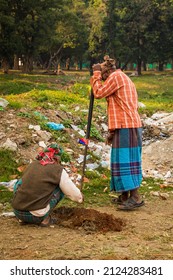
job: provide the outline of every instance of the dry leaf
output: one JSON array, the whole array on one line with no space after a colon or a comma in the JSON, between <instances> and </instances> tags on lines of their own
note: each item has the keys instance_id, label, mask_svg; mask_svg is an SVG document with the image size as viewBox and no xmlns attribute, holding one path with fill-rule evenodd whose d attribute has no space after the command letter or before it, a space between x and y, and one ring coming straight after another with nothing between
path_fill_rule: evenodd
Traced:
<instances>
[{"instance_id":1,"label":"dry leaf","mask_svg":"<svg viewBox=\"0 0 173 280\"><path fill-rule=\"evenodd\" d=\"M26 165L23 165L19 167L18 166L17 170L22 173L26 168Z\"/></svg>"},{"instance_id":2,"label":"dry leaf","mask_svg":"<svg viewBox=\"0 0 173 280\"><path fill-rule=\"evenodd\" d=\"M161 184L160 183L160 188L167 188L168 186L169 185Z\"/></svg>"},{"instance_id":3,"label":"dry leaf","mask_svg":"<svg viewBox=\"0 0 173 280\"><path fill-rule=\"evenodd\" d=\"M89 179L85 177L84 177L83 181L86 183L90 182L89 181Z\"/></svg>"},{"instance_id":4,"label":"dry leaf","mask_svg":"<svg viewBox=\"0 0 173 280\"><path fill-rule=\"evenodd\" d=\"M107 179L107 176L104 174L103 174L101 176L103 179Z\"/></svg>"},{"instance_id":5,"label":"dry leaf","mask_svg":"<svg viewBox=\"0 0 173 280\"><path fill-rule=\"evenodd\" d=\"M165 199L169 198L169 194L165 193L160 193L159 195L163 200L167 200Z\"/></svg>"},{"instance_id":6,"label":"dry leaf","mask_svg":"<svg viewBox=\"0 0 173 280\"><path fill-rule=\"evenodd\" d=\"M72 172L77 173L77 168L75 166L71 166L71 168Z\"/></svg>"},{"instance_id":7,"label":"dry leaf","mask_svg":"<svg viewBox=\"0 0 173 280\"><path fill-rule=\"evenodd\" d=\"M10 179L17 179L18 177L18 175L16 174L12 175L11 174Z\"/></svg>"}]
</instances>

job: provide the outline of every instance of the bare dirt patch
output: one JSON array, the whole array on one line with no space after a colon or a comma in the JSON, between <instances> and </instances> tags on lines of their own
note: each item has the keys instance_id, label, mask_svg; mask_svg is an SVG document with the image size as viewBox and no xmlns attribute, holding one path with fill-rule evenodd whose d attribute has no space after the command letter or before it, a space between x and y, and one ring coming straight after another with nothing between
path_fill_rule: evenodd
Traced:
<instances>
[{"instance_id":1,"label":"bare dirt patch","mask_svg":"<svg viewBox=\"0 0 173 280\"><path fill-rule=\"evenodd\" d=\"M94 208L78 208L74 209L62 208L56 210L54 214L62 220L54 226L43 228L38 226L30 225L21 226L18 222L15 217L1 217L0 250L0 259L7 260L28 260L32 259L49 260L85 260L105 259L114 260L129 260L144 259L148 260L153 259L173 260L173 218L172 197L166 200L157 197L153 197L149 199L145 199L145 205L135 211L126 212L116 211L116 206ZM119 219L125 221L126 225L122 227L122 231L104 231L93 228L93 221L96 213L94 210L99 211L101 217L105 217L104 213L106 213L115 219ZM89 227L87 230L86 223L82 224L82 215L76 219L80 219L78 226L72 224L74 217L74 213L78 211L87 217L88 210L92 210L90 213L94 213L94 217L89 220ZM109 224L105 222L105 226Z\"/></svg>"},{"instance_id":2,"label":"bare dirt patch","mask_svg":"<svg viewBox=\"0 0 173 280\"><path fill-rule=\"evenodd\" d=\"M54 212L54 215L57 219L57 224L66 227L73 229L74 229L78 228L90 233L95 232L102 232L102 233L110 231L122 231L123 227L125 223L122 219L114 217L115 216L106 213L102 213L96 210L92 209L79 208L59 207L61 208L57 208Z\"/></svg>"}]
</instances>

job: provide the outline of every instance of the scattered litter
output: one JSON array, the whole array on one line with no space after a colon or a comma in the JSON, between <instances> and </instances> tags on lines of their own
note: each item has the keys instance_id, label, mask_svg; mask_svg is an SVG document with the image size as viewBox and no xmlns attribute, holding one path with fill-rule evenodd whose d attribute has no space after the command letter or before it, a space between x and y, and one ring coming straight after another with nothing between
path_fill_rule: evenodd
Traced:
<instances>
[{"instance_id":1,"label":"scattered litter","mask_svg":"<svg viewBox=\"0 0 173 280\"><path fill-rule=\"evenodd\" d=\"M159 196L164 200L168 199L169 198L169 194L167 193L159 193Z\"/></svg>"},{"instance_id":2,"label":"scattered litter","mask_svg":"<svg viewBox=\"0 0 173 280\"><path fill-rule=\"evenodd\" d=\"M100 165L102 166L100 167L107 168L108 168L110 164L108 161L101 161Z\"/></svg>"},{"instance_id":3,"label":"scattered litter","mask_svg":"<svg viewBox=\"0 0 173 280\"><path fill-rule=\"evenodd\" d=\"M153 191L150 192L151 195L159 197L159 192Z\"/></svg>"},{"instance_id":4,"label":"scattered litter","mask_svg":"<svg viewBox=\"0 0 173 280\"><path fill-rule=\"evenodd\" d=\"M17 181L17 179L13 179L15 180L12 180L8 182L0 182L0 186L3 186L10 189L13 189L14 186Z\"/></svg>"},{"instance_id":5,"label":"scattered litter","mask_svg":"<svg viewBox=\"0 0 173 280\"><path fill-rule=\"evenodd\" d=\"M172 176L171 171L168 171L164 177L167 178L171 178Z\"/></svg>"},{"instance_id":6,"label":"scattered litter","mask_svg":"<svg viewBox=\"0 0 173 280\"><path fill-rule=\"evenodd\" d=\"M151 195L159 197L163 199L164 200L165 200L169 198L169 194L168 193L164 193L153 191L150 192Z\"/></svg>"},{"instance_id":7,"label":"scattered litter","mask_svg":"<svg viewBox=\"0 0 173 280\"><path fill-rule=\"evenodd\" d=\"M79 128L75 125L71 125L72 128L76 131L82 136L84 137L85 136L85 132Z\"/></svg>"},{"instance_id":8,"label":"scattered litter","mask_svg":"<svg viewBox=\"0 0 173 280\"><path fill-rule=\"evenodd\" d=\"M64 128L63 124L60 124L52 122L48 122L47 125L50 129L57 130L63 130L65 127Z\"/></svg>"},{"instance_id":9,"label":"scattered litter","mask_svg":"<svg viewBox=\"0 0 173 280\"><path fill-rule=\"evenodd\" d=\"M106 133L108 130L108 126L106 124L102 123L101 126Z\"/></svg>"},{"instance_id":10,"label":"scattered litter","mask_svg":"<svg viewBox=\"0 0 173 280\"><path fill-rule=\"evenodd\" d=\"M3 148L8 149L12 151L17 151L17 147L18 148L16 143L12 141L11 141L8 137L6 141L2 146Z\"/></svg>"},{"instance_id":11,"label":"scattered litter","mask_svg":"<svg viewBox=\"0 0 173 280\"><path fill-rule=\"evenodd\" d=\"M83 138L79 138L81 139L78 139L78 143L84 145L88 145L88 141L89 143L88 139Z\"/></svg>"},{"instance_id":12,"label":"scattered litter","mask_svg":"<svg viewBox=\"0 0 173 280\"><path fill-rule=\"evenodd\" d=\"M35 111L34 114L35 116L42 120L48 120L48 118L43 115L39 112Z\"/></svg>"},{"instance_id":13,"label":"scattered litter","mask_svg":"<svg viewBox=\"0 0 173 280\"><path fill-rule=\"evenodd\" d=\"M84 155L79 155L79 158L77 159L78 163L82 163L84 160ZM86 159L89 159L90 157L90 155L88 155L87 154Z\"/></svg>"},{"instance_id":14,"label":"scattered litter","mask_svg":"<svg viewBox=\"0 0 173 280\"><path fill-rule=\"evenodd\" d=\"M2 212L4 213L0 214L0 216L9 217L15 217L15 214L12 212Z\"/></svg>"},{"instance_id":15,"label":"scattered litter","mask_svg":"<svg viewBox=\"0 0 173 280\"><path fill-rule=\"evenodd\" d=\"M0 98L0 106L4 108L10 103L6 100L2 98Z\"/></svg>"},{"instance_id":16,"label":"scattered litter","mask_svg":"<svg viewBox=\"0 0 173 280\"><path fill-rule=\"evenodd\" d=\"M48 146L43 142L45 141L39 141L39 147L47 148L46 147Z\"/></svg>"},{"instance_id":17,"label":"scattered litter","mask_svg":"<svg viewBox=\"0 0 173 280\"><path fill-rule=\"evenodd\" d=\"M99 167L100 166L96 163L89 163L91 164L86 164L86 168L90 170L93 170Z\"/></svg>"},{"instance_id":18,"label":"scattered litter","mask_svg":"<svg viewBox=\"0 0 173 280\"><path fill-rule=\"evenodd\" d=\"M144 103L140 102L138 102L138 108L146 108L146 105Z\"/></svg>"},{"instance_id":19,"label":"scattered litter","mask_svg":"<svg viewBox=\"0 0 173 280\"><path fill-rule=\"evenodd\" d=\"M33 130L37 131L41 130L40 125L29 125L29 129L33 129Z\"/></svg>"},{"instance_id":20,"label":"scattered litter","mask_svg":"<svg viewBox=\"0 0 173 280\"><path fill-rule=\"evenodd\" d=\"M22 165L23 166L19 166L17 169L18 171L22 173L22 171L23 173L26 168L26 165Z\"/></svg>"},{"instance_id":21,"label":"scattered litter","mask_svg":"<svg viewBox=\"0 0 173 280\"><path fill-rule=\"evenodd\" d=\"M77 106L75 107L75 111L77 111L81 108L78 106Z\"/></svg>"}]
</instances>

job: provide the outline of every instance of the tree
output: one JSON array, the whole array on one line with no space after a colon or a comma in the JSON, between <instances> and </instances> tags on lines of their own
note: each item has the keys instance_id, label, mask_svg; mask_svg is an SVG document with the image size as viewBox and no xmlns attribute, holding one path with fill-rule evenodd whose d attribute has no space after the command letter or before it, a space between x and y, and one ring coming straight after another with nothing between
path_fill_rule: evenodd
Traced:
<instances>
[{"instance_id":1,"label":"tree","mask_svg":"<svg viewBox=\"0 0 173 280\"><path fill-rule=\"evenodd\" d=\"M85 2L82 0L78 1L74 0L69 0L67 4L63 6L63 12L59 18L56 25L56 32L53 38L49 42L49 62L47 68L48 72L52 64L56 70L58 63L62 60L66 60L66 59L70 60L74 55L74 59L76 62L81 61L86 48L87 36L87 29L86 29L84 13L85 7Z\"/></svg>"},{"instance_id":2,"label":"tree","mask_svg":"<svg viewBox=\"0 0 173 280\"><path fill-rule=\"evenodd\" d=\"M137 64L137 71L140 76L141 73L142 61L146 61L148 55L150 51L150 43L148 40L148 26L151 21L153 14L151 7L151 2L153 1L147 0L127 0L122 2L120 0L118 5L119 7L119 12L121 31L120 36L121 44L126 47L122 48L128 53L129 59Z\"/></svg>"},{"instance_id":3,"label":"tree","mask_svg":"<svg viewBox=\"0 0 173 280\"><path fill-rule=\"evenodd\" d=\"M106 54L107 52L111 57L116 58L116 53L118 45L119 45L117 33L118 32L117 27L118 18L119 18L116 12L117 4L115 0L104 0L103 2L105 3L106 9L106 15L104 19L103 20L103 27L105 39L104 38Z\"/></svg>"},{"instance_id":4,"label":"tree","mask_svg":"<svg viewBox=\"0 0 173 280\"><path fill-rule=\"evenodd\" d=\"M163 67L165 63L173 57L173 36L172 32L173 26L173 20L172 16L173 12L173 1L171 0L165 0L163 1L159 0L155 0L157 1L152 1L152 7L153 15L151 20L148 26L148 40L150 40L151 44L149 57L150 61L159 63L159 70L163 72Z\"/></svg>"},{"instance_id":5,"label":"tree","mask_svg":"<svg viewBox=\"0 0 173 280\"><path fill-rule=\"evenodd\" d=\"M86 11L88 29L90 30L88 38L88 44L89 46L88 51L88 55L92 63L96 61L98 62L101 59L103 59L103 57L106 52L106 39L103 27L104 27L104 20L106 16L106 7L105 3L101 0L90 0L89 3L88 7Z\"/></svg>"},{"instance_id":6,"label":"tree","mask_svg":"<svg viewBox=\"0 0 173 280\"><path fill-rule=\"evenodd\" d=\"M12 1L6 0L0 0L0 48L0 59L5 73L7 74L11 63L16 46L15 28L15 24L13 12Z\"/></svg>"},{"instance_id":7,"label":"tree","mask_svg":"<svg viewBox=\"0 0 173 280\"><path fill-rule=\"evenodd\" d=\"M36 0L38 1L30 0L22 0L24 1L15 0L14 2L15 24L16 28L15 28L17 39L17 44L18 46L16 54L21 56L23 64L23 71L28 73L32 71L33 67L33 60L38 54L40 50L44 45L44 48L48 47L50 41L52 37L55 33L55 29L58 16L61 14L63 0L58 1L54 0Z\"/></svg>"}]
</instances>

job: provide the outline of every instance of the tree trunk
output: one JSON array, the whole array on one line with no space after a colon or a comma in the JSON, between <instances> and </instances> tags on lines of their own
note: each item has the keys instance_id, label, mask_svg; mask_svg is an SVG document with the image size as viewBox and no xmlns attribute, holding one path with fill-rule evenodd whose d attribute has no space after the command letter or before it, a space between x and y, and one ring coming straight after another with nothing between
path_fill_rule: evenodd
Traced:
<instances>
[{"instance_id":1,"label":"tree trunk","mask_svg":"<svg viewBox=\"0 0 173 280\"><path fill-rule=\"evenodd\" d=\"M14 55L14 70L19 70L19 57L16 55Z\"/></svg>"},{"instance_id":2,"label":"tree trunk","mask_svg":"<svg viewBox=\"0 0 173 280\"><path fill-rule=\"evenodd\" d=\"M79 69L82 70L82 60L80 58L79 63Z\"/></svg>"},{"instance_id":3,"label":"tree trunk","mask_svg":"<svg viewBox=\"0 0 173 280\"><path fill-rule=\"evenodd\" d=\"M79 71L78 70L78 60L76 59L74 64L75 66L75 70Z\"/></svg>"},{"instance_id":4,"label":"tree trunk","mask_svg":"<svg viewBox=\"0 0 173 280\"><path fill-rule=\"evenodd\" d=\"M33 57L28 55L29 56L25 56L23 60L23 65L22 72L25 73L31 73L33 69Z\"/></svg>"},{"instance_id":5,"label":"tree trunk","mask_svg":"<svg viewBox=\"0 0 173 280\"><path fill-rule=\"evenodd\" d=\"M66 70L70 70L70 58L67 58L66 61Z\"/></svg>"},{"instance_id":6,"label":"tree trunk","mask_svg":"<svg viewBox=\"0 0 173 280\"><path fill-rule=\"evenodd\" d=\"M9 68L9 63L7 59L5 58L2 59L2 64L3 72L4 74L8 74Z\"/></svg>"},{"instance_id":7,"label":"tree trunk","mask_svg":"<svg viewBox=\"0 0 173 280\"><path fill-rule=\"evenodd\" d=\"M63 46L63 44L62 44L57 51L58 52L56 52L52 55L50 57L47 68L45 69L48 71L49 71L53 61L59 54Z\"/></svg>"},{"instance_id":8,"label":"tree trunk","mask_svg":"<svg viewBox=\"0 0 173 280\"><path fill-rule=\"evenodd\" d=\"M142 74L141 69L142 62L140 58L138 58L137 65L137 74L140 75Z\"/></svg>"},{"instance_id":9,"label":"tree trunk","mask_svg":"<svg viewBox=\"0 0 173 280\"><path fill-rule=\"evenodd\" d=\"M131 61L128 65L127 70L132 70L130 71L134 70L134 67L132 62Z\"/></svg>"},{"instance_id":10,"label":"tree trunk","mask_svg":"<svg viewBox=\"0 0 173 280\"><path fill-rule=\"evenodd\" d=\"M161 71L165 70L163 69L164 63L163 62L159 62L159 69L157 70Z\"/></svg>"},{"instance_id":11,"label":"tree trunk","mask_svg":"<svg viewBox=\"0 0 173 280\"><path fill-rule=\"evenodd\" d=\"M143 61L143 70L146 71L147 71L147 68L146 63L147 62Z\"/></svg>"}]
</instances>

